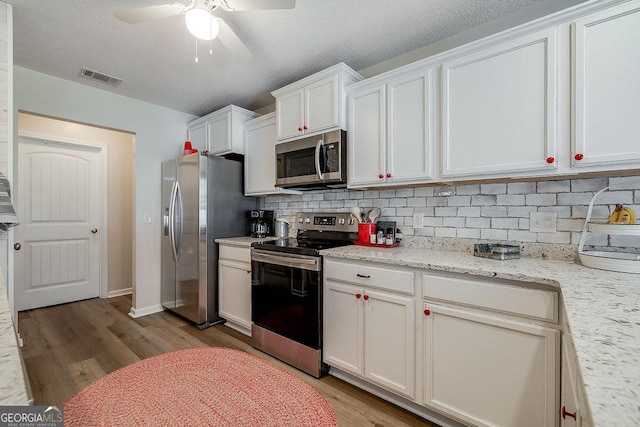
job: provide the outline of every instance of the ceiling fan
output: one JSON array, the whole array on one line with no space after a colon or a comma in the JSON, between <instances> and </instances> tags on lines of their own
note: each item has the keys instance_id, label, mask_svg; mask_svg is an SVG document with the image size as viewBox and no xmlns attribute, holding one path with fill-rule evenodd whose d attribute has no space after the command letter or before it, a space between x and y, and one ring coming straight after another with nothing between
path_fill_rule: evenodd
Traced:
<instances>
[{"instance_id":1,"label":"ceiling fan","mask_svg":"<svg viewBox=\"0 0 640 427\"><path fill-rule=\"evenodd\" d=\"M243 62L249 61L252 57L251 53L231 28L225 22L222 18L214 16L213 12L219 8L229 12L253 10L282 9L294 9L296 0L190 0L189 5L177 1L169 4L120 10L114 13L116 18L126 23L135 24L173 16L184 15L187 28L197 39L208 41L218 37L220 41L236 60ZM197 54L197 40L196 41L196 62L198 61ZM212 54L211 48L208 53Z\"/></svg>"}]
</instances>

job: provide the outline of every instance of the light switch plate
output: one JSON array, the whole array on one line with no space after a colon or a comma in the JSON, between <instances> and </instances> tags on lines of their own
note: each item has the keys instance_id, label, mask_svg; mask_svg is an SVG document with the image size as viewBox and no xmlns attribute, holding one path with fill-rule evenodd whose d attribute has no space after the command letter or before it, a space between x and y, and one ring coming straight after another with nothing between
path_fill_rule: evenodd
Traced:
<instances>
[{"instance_id":1,"label":"light switch plate","mask_svg":"<svg viewBox=\"0 0 640 427\"><path fill-rule=\"evenodd\" d=\"M413 228L416 229L423 228L424 226L424 220L423 213L414 213L413 216Z\"/></svg>"},{"instance_id":2,"label":"light switch plate","mask_svg":"<svg viewBox=\"0 0 640 427\"><path fill-rule=\"evenodd\" d=\"M535 232L552 233L557 231L557 212L530 212L530 231Z\"/></svg>"}]
</instances>

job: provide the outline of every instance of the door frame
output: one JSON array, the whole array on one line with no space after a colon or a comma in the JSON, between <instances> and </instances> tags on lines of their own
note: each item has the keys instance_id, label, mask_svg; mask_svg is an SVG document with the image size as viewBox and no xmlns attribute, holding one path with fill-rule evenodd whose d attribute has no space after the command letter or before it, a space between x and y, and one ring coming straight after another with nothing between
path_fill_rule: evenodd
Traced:
<instances>
[{"instance_id":1,"label":"door frame","mask_svg":"<svg viewBox=\"0 0 640 427\"><path fill-rule=\"evenodd\" d=\"M100 167L99 178L99 182L101 195L100 199L99 228L102 232L99 250L100 267L99 276L99 298L106 298L108 294L108 186L108 144L92 141L81 140L47 135L25 131L19 131L17 137L17 142L15 156L15 162L18 162L18 152L20 143L24 140L33 141L45 144L52 144L60 146L98 149L99 163ZM10 268L12 279L15 277L15 264L13 257L14 231L11 229L8 238L8 250L11 254ZM14 319L17 319L17 312L14 302L14 285L13 280L10 280L8 286L10 290L11 299L11 303L14 313ZM12 190L12 198L16 207L18 202L17 181L14 181L14 187ZM16 169L15 173L19 167L16 163Z\"/></svg>"}]
</instances>

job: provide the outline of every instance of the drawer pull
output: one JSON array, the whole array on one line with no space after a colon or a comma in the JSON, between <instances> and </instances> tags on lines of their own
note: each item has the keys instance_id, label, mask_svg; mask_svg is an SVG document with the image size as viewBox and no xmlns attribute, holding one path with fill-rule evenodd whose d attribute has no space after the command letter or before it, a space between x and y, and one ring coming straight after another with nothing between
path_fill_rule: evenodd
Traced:
<instances>
[{"instance_id":1,"label":"drawer pull","mask_svg":"<svg viewBox=\"0 0 640 427\"><path fill-rule=\"evenodd\" d=\"M562 416L565 420L567 415L575 420L577 420L577 414L576 412L572 413L567 412L565 406L563 406L562 409Z\"/></svg>"},{"instance_id":2,"label":"drawer pull","mask_svg":"<svg viewBox=\"0 0 640 427\"><path fill-rule=\"evenodd\" d=\"M363 275L358 273L359 274L356 274L357 277L364 278L368 278L366 279L370 278L370 275Z\"/></svg>"}]
</instances>

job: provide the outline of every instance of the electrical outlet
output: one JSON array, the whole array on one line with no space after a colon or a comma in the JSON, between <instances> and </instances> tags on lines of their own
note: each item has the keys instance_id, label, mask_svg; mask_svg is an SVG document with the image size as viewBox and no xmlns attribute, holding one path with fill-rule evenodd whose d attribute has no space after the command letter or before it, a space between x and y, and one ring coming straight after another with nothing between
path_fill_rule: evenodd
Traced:
<instances>
[{"instance_id":1,"label":"electrical outlet","mask_svg":"<svg viewBox=\"0 0 640 427\"><path fill-rule=\"evenodd\" d=\"M413 216L413 228L416 229L423 228L424 226L424 220L423 213L414 213Z\"/></svg>"},{"instance_id":2,"label":"electrical outlet","mask_svg":"<svg viewBox=\"0 0 640 427\"><path fill-rule=\"evenodd\" d=\"M557 212L530 212L530 232L536 232L551 233L557 231Z\"/></svg>"}]
</instances>

